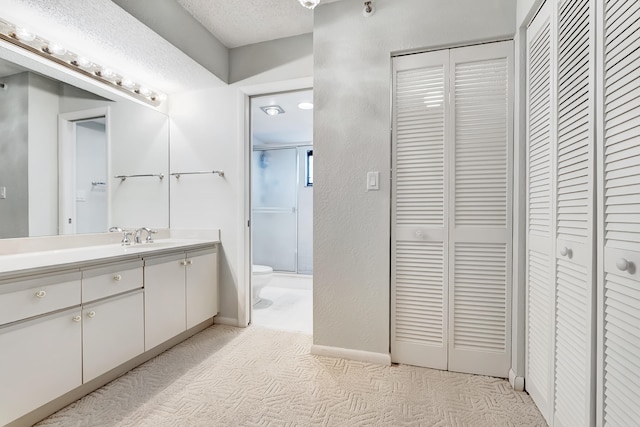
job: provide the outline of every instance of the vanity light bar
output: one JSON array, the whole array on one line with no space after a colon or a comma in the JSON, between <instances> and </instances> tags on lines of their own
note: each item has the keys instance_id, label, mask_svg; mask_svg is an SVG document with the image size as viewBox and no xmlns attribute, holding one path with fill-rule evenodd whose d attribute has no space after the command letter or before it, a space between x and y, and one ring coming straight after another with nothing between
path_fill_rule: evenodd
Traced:
<instances>
[{"instance_id":1,"label":"vanity light bar","mask_svg":"<svg viewBox=\"0 0 640 427\"><path fill-rule=\"evenodd\" d=\"M126 94L154 106L158 106L166 97L139 84L106 67L101 66L90 60L74 53L55 43L49 41L31 32L0 19L0 39L40 56L97 81L101 82Z\"/></svg>"}]
</instances>

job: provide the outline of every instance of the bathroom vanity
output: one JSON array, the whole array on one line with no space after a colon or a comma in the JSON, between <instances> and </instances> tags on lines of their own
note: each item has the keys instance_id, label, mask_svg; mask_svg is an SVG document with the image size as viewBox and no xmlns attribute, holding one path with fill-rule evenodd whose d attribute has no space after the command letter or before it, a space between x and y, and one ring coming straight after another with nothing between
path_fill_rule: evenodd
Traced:
<instances>
[{"instance_id":1,"label":"bathroom vanity","mask_svg":"<svg viewBox=\"0 0 640 427\"><path fill-rule=\"evenodd\" d=\"M0 255L0 425L30 425L81 397L210 325L218 311L218 239L215 234L206 238L164 238L154 242L124 246L119 243L95 244L88 246L67 245L62 249L40 250L47 244L40 244L37 251L23 250L11 255ZM65 237L56 237L62 243Z\"/></svg>"}]
</instances>

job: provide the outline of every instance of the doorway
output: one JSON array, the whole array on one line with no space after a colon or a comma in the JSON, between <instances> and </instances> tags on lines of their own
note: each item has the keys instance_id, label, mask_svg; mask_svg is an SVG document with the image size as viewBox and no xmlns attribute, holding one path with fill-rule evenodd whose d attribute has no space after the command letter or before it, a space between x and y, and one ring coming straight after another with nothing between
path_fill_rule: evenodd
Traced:
<instances>
[{"instance_id":1,"label":"doorway","mask_svg":"<svg viewBox=\"0 0 640 427\"><path fill-rule=\"evenodd\" d=\"M59 203L60 215L60 234L99 233L107 231L109 222L109 187L108 172L109 168L108 141L108 109L97 109L64 114L59 115L59 145L60 159L60 199Z\"/></svg>"},{"instance_id":2,"label":"doorway","mask_svg":"<svg viewBox=\"0 0 640 427\"><path fill-rule=\"evenodd\" d=\"M251 139L251 160L250 165L251 187L251 255L252 261L251 290L251 320L253 324L277 329L292 330L311 333L312 323L313 179L313 119L312 90L303 90L251 97L250 101Z\"/></svg>"}]
</instances>

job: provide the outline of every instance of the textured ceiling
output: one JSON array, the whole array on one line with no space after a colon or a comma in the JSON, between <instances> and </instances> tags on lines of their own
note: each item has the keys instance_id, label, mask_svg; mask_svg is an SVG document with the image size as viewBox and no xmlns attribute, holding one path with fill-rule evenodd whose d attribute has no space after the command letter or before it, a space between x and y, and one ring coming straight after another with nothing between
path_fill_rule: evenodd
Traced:
<instances>
[{"instance_id":1,"label":"textured ceiling","mask_svg":"<svg viewBox=\"0 0 640 427\"><path fill-rule=\"evenodd\" d=\"M313 32L313 11L302 7L297 0L175 0L221 42L226 46L230 48ZM331 3L339 0L323 0L320 4Z\"/></svg>"},{"instance_id":2,"label":"textured ceiling","mask_svg":"<svg viewBox=\"0 0 640 427\"><path fill-rule=\"evenodd\" d=\"M110 0L14 0L0 0L0 17L26 28L100 64L109 67L135 81L167 94L222 85L220 80L177 48L141 23Z\"/></svg>"}]
</instances>

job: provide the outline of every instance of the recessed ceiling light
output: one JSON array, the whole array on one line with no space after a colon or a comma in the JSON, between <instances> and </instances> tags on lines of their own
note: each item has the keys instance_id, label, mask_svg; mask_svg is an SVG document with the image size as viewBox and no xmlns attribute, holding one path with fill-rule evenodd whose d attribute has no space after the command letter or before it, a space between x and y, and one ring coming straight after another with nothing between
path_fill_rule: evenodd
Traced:
<instances>
[{"instance_id":1,"label":"recessed ceiling light","mask_svg":"<svg viewBox=\"0 0 640 427\"><path fill-rule=\"evenodd\" d=\"M260 107L265 113L271 116L282 114L285 112L281 106L277 105L271 105L269 106L264 106Z\"/></svg>"},{"instance_id":2,"label":"recessed ceiling light","mask_svg":"<svg viewBox=\"0 0 640 427\"><path fill-rule=\"evenodd\" d=\"M309 110L313 109L313 103L309 102L302 102L298 104L298 108L304 110Z\"/></svg>"}]
</instances>

